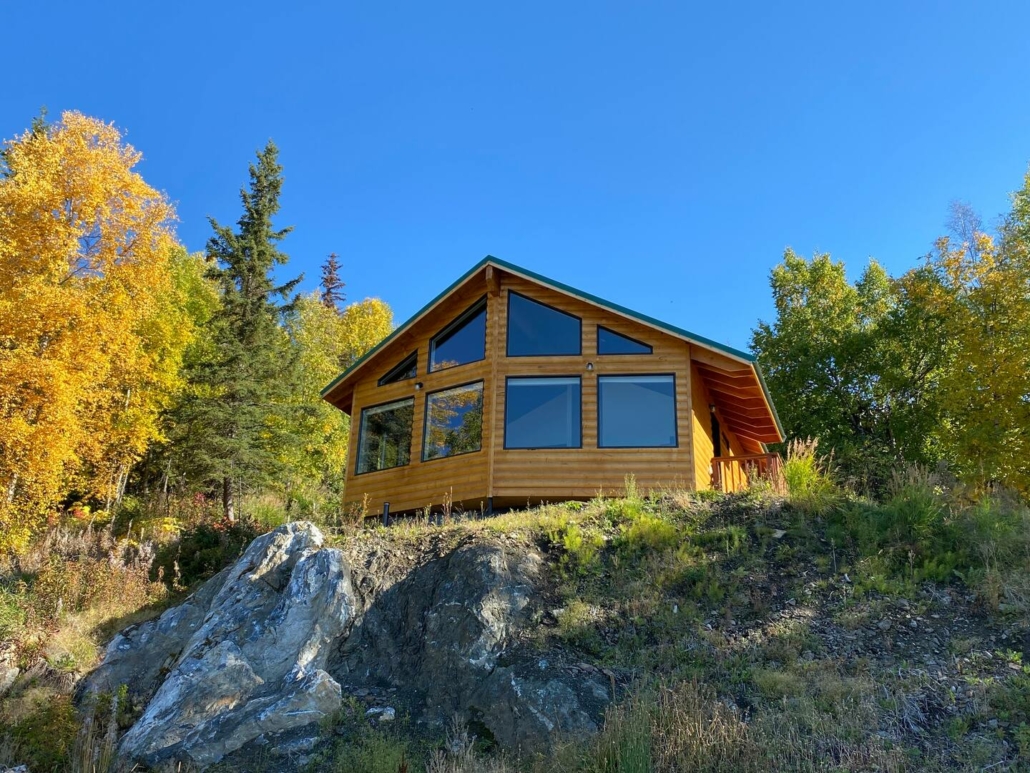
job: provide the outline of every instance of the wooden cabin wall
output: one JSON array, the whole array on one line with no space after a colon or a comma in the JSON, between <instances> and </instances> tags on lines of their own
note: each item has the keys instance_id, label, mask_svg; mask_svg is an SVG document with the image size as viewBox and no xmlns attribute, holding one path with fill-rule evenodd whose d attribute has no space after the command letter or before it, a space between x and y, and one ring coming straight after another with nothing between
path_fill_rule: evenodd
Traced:
<instances>
[{"instance_id":1,"label":"wooden cabin wall","mask_svg":"<svg viewBox=\"0 0 1030 773\"><path fill-rule=\"evenodd\" d=\"M622 493L626 474L635 475L638 488L710 488L713 448L708 407L712 401L697 367L691 364L691 347L680 339L569 296L497 269L492 294L484 272L371 359L353 385L351 433L345 495L348 502L366 501L371 514L379 513L385 500L394 512L441 506L446 495L466 509L479 509L491 496L498 505L591 497L598 493ZM598 375L675 374L678 447L649 449L598 449ZM580 376L581 380L582 449L504 449L506 376ZM421 462L426 396L437 390L479 380L485 382L482 451ZM583 352L578 356L506 357L507 297L511 290L581 318ZM409 465L360 475L355 474L361 409L413 396L414 416ZM428 374L429 340L485 294L488 298L486 360ZM653 346L651 355L597 355L597 324ZM417 348L418 378L380 387L379 378ZM742 454L741 445L727 428L728 454ZM425 387L415 390L417 380Z\"/></svg>"},{"instance_id":2,"label":"wooden cabin wall","mask_svg":"<svg viewBox=\"0 0 1030 773\"><path fill-rule=\"evenodd\" d=\"M622 493L626 474L633 474L641 491L662 487L693 488L694 460L691 438L691 396L688 345L680 339L623 318L585 302L509 274L501 274L500 313L495 315L498 331L496 371L492 392L493 423L496 428L492 444L492 496L500 503L591 497L599 492ZM597 448L598 375L646 374L675 373L678 448L619 449ZM504 449L504 428L505 378L509 376L581 376L582 449ZM506 358L507 295L511 290L582 318L582 355ZM652 355L597 355L597 324L652 345ZM587 371L587 363L594 363L593 371Z\"/></svg>"},{"instance_id":3,"label":"wooden cabin wall","mask_svg":"<svg viewBox=\"0 0 1030 773\"><path fill-rule=\"evenodd\" d=\"M466 509L478 509L485 503L488 487L487 464L491 439L489 423L484 421L482 451L422 462L421 458L427 394L443 388L484 380L484 417L488 415L492 394L489 384L491 363L489 347L492 331L499 317L496 296L487 300L487 358L482 361L428 373L429 341L444 327L488 292L485 280L479 277L428 314L426 318L414 327L418 334L406 333L376 354L355 386L354 391L345 492L346 502L357 503L367 499L370 514L381 512L384 501L389 501L392 512L422 508L430 505L439 508L448 494ZM356 475L356 468L361 409L414 396L414 414L410 463L406 466ZM418 352L418 376L414 379L379 387L377 380L417 348ZM415 382L423 382L424 389L416 391Z\"/></svg>"}]
</instances>

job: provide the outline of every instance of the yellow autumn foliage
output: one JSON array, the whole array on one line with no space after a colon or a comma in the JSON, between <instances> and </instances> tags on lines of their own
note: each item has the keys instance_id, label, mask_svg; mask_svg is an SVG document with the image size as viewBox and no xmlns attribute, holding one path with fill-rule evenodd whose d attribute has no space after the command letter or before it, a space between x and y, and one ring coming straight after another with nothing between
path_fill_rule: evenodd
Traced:
<instances>
[{"instance_id":1,"label":"yellow autumn foliage","mask_svg":"<svg viewBox=\"0 0 1030 773\"><path fill-rule=\"evenodd\" d=\"M158 434L158 410L178 386L179 360L192 331L183 321L172 278L174 212L167 200L132 169L141 158L115 127L75 112L66 112L58 123L30 131L6 143L0 179L0 548L18 547L43 517L70 490L109 501L122 487L129 466Z\"/></svg>"},{"instance_id":2,"label":"yellow autumn foliage","mask_svg":"<svg viewBox=\"0 0 1030 773\"><path fill-rule=\"evenodd\" d=\"M294 473L292 485L300 488L313 484L341 483L345 475L350 423L348 416L321 399L320 392L330 381L390 334L393 328L393 316L390 307L377 297L348 305L342 312L323 304L316 294L298 298L290 331L299 359L299 378L295 391L298 409L291 418L302 442L292 449L283 449L289 456L289 467Z\"/></svg>"}]
</instances>

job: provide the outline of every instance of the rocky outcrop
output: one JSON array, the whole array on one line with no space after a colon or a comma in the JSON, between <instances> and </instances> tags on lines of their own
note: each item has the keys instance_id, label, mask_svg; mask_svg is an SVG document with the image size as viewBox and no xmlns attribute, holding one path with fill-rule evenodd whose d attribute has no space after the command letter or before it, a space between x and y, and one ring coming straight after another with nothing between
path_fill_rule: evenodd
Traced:
<instances>
[{"instance_id":1,"label":"rocky outcrop","mask_svg":"<svg viewBox=\"0 0 1030 773\"><path fill-rule=\"evenodd\" d=\"M123 632L109 646L101 667L87 679L85 689L90 692L111 691L125 683L134 699L147 707L121 741L121 756L153 765L171 759L185 759L202 766L216 761L262 735L311 724L340 708L340 685L323 669L333 644L347 631L354 619L355 604L348 569L339 550L321 549L323 537L313 525L295 522L256 539L234 566L218 575L182 605L169 610L158 619Z\"/></svg>"},{"instance_id":2,"label":"rocky outcrop","mask_svg":"<svg viewBox=\"0 0 1030 773\"><path fill-rule=\"evenodd\" d=\"M121 741L120 752L125 762L152 765L181 760L203 767L249 749L311 748L321 719L340 709L344 693L364 698L378 722L402 713L427 728L442 727L456 714L506 747L539 749L558 733L595 731L612 696L613 684L597 670L564 668L521 643L521 636L539 610L543 559L533 548L477 538L407 562L348 550L349 563L340 550L324 548L322 534L311 524L294 522L256 539L239 560L182 603L153 621L125 630L111 642L101 666L83 683L85 692L113 692L123 684L142 713Z\"/></svg>"},{"instance_id":3,"label":"rocky outcrop","mask_svg":"<svg viewBox=\"0 0 1030 773\"><path fill-rule=\"evenodd\" d=\"M500 544L470 543L416 568L404 579L375 599L328 666L347 692L393 694L415 719L441 728L456 715L475 724L508 748L540 748L554 733L593 731L611 696L609 685L599 676L557 669L549 660L520 646L518 634L528 626L542 572L542 558L533 550L510 551Z\"/></svg>"}]
</instances>

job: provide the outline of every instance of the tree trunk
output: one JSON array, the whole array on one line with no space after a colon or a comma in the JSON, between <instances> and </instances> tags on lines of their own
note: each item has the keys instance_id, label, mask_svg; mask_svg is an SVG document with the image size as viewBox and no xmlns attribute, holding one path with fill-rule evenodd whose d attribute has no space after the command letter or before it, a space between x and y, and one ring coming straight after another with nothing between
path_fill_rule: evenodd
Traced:
<instances>
[{"instance_id":1,"label":"tree trunk","mask_svg":"<svg viewBox=\"0 0 1030 773\"><path fill-rule=\"evenodd\" d=\"M15 498L18 481L18 474L14 473L9 484L6 497L7 501L7 504L12 504Z\"/></svg>"},{"instance_id":2,"label":"tree trunk","mask_svg":"<svg viewBox=\"0 0 1030 773\"><path fill-rule=\"evenodd\" d=\"M231 478L227 476L223 478L222 487L222 500L224 516L229 522L235 522L235 513Z\"/></svg>"}]
</instances>

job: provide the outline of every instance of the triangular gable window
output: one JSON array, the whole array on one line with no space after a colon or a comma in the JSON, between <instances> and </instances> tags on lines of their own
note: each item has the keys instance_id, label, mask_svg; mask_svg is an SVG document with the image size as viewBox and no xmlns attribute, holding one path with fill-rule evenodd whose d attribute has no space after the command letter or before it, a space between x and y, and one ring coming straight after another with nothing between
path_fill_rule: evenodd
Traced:
<instances>
[{"instance_id":1,"label":"triangular gable window","mask_svg":"<svg viewBox=\"0 0 1030 773\"><path fill-rule=\"evenodd\" d=\"M649 345L618 333L602 326L598 326L597 333L598 355L653 354L653 348Z\"/></svg>"},{"instance_id":2,"label":"triangular gable window","mask_svg":"<svg viewBox=\"0 0 1030 773\"><path fill-rule=\"evenodd\" d=\"M508 300L508 322L507 357L576 355L581 355L581 319L576 316L511 291Z\"/></svg>"},{"instance_id":3,"label":"triangular gable window","mask_svg":"<svg viewBox=\"0 0 1030 773\"><path fill-rule=\"evenodd\" d=\"M487 303L484 297L467 310L433 338L430 344L430 354L429 373L447 368L467 364L485 359Z\"/></svg>"},{"instance_id":4,"label":"triangular gable window","mask_svg":"<svg viewBox=\"0 0 1030 773\"><path fill-rule=\"evenodd\" d=\"M385 385L415 378L417 374L417 351L412 353L397 365L385 374L378 382L379 386Z\"/></svg>"}]
</instances>

